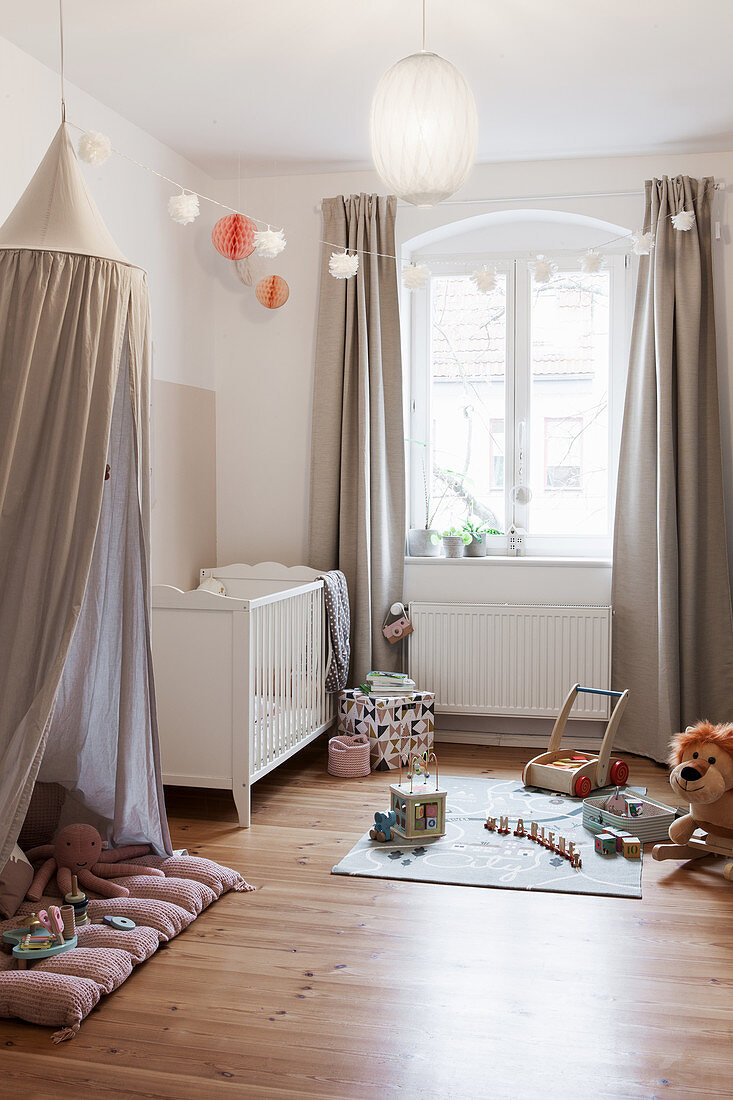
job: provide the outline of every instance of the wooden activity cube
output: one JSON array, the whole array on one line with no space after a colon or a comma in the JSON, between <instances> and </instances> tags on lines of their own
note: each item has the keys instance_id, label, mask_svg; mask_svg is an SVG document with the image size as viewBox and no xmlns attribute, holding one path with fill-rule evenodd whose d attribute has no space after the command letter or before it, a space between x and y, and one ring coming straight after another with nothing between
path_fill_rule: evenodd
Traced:
<instances>
[{"instance_id":1,"label":"wooden activity cube","mask_svg":"<svg viewBox=\"0 0 733 1100\"><path fill-rule=\"evenodd\" d=\"M391 800L390 807L396 814L395 832L407 839L418 840L442 836L445 832L445 815L446 791L424 784L414 785L411 792L409 781L402 784L390 785Z\"/></svg>"}]
</instances>

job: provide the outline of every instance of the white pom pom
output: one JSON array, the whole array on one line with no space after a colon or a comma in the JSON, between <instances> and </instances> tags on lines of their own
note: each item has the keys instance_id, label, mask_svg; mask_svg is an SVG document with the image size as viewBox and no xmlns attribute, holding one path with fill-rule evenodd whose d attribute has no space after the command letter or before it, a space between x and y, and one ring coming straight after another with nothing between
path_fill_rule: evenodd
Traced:
<instances>
[{"instance_id":1,"label":"white pom pom","mask_svg":"<svg viewBox=\"0 0 733 1100\"><path fill-rule=\"evenodd\" d=\"M597 273L602 269L604 262L604 257L593 249L589 249L581 258L581 269L584 273L589 274Z\"/></svg>"},{"instance_id":2,"label":"white pom pom","mask_svg":"<svg viewBox=\"0 0 733 1100\"><path fill-rule=\"evenodd\" d=\"M650 232L638 232L632 238L632 250L635 255L649 255L653 246L653 234Z\"/></svg>"},{"instance_id":3,"label":"white pom pom","mask_svg":"<svg viewBox=\"0 0 733 1100\"><path fill-rule=\"evenodd\" d=\"M265 272L265 265L256 256L252 255L238 260L232 261L236 276L243 285L251 287L255 286L263 277Z\"/></svg>"},{"instance_id":4,"label":"white pom pom","mask_svg":"<svg viewBox=\"0 0 733 1100\"><path fill-rule=\"evenodd\" d=\"M192 193L187 193L183 190L180 195L171 196L168 201L168 212L172 220L180 224L185 225L192 223L200 214L198 194Z\"/></svg>"},{"instance_id":5,"label":"white pom pom","mask_svg":"<svg viewBox=\"0 0 733 1100\"><path fill-rule=\"evenodd\" d=\"M676 230L685 232L690 231L695 223L695 215L693 211L684 211L684 210L670 217L673 225Z\"/></svg>"},{"instance_id":6,"label":"white pom pom","mask_svg":"<svg viewBox=\"0 0 733 1100\"><path fill-rule=\"evenodd\" d=\"M334 278L341 279L347 279L356 275L359 267L359 258L357 254L349 254L348 252L336 253L331 254L329 262L329 269L330 273Z\"/></svg>"},{"instance_id":7,"label":"white pom pom","mask_svg":"<svg viewBox=\"0 0 733 1100\"><path fill-rule=\"evenodd\" d=\"M485 294L489 294L496 290L498 283L495 269L484 266L471 273L471 279L479 291Z\"/></svg>"},{"instance_id":8,"label":"white pom pom","mask_svg":"<svg viewBox=\"0 0 733 1100\"><path fill-rule=\"evenodd\" d=\"M286 243L283 230L273 230L268 226L267 230L255 232L254 236L255 244L255 248L258 255L264 258L274 258L278 255L285 249Z\"/></svg>"},{"instance_id":9,"label":"white pom pom","mask_svg":"<svg viewBox=\"0 0 733 1100\"><path fill-rule=\"evenodd\" d=\"M84 162L94 165L101 165L105 163L112 151L111 142L107 136L99 132L90 131L81 136L78 146L78 155Z\"/></svg>"},{"instance_id":10,"label":"white pom pom","mask_svg":"<svg viewBox=\"0 0 733 1100\"><path fill-rule=\"evenodd\" d=\"M542 255L537 255L536 259L529 265L532 271L534 280L537 284L546 284L550 282L557 270L557 265Z\"/></svg>"},{"instance_id":11,"label":"white pom pom","mask_svg":"<svg viewBox=\"0 0 733 1100\"><path fill-rule=\"evenodd\" d=\"M430 273L429 268L424 265L411 264L403 268L402 273L402 277L403 285L408 289L413 290L422 289L427 283Z\"/></svg>"}]
</instances>

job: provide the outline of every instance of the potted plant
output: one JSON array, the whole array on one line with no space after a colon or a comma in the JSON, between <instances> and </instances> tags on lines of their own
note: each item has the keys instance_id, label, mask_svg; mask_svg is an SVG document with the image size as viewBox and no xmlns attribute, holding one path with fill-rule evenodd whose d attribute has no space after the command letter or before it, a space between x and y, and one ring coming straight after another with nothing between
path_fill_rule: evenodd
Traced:
<instances>
[{"instance_id":1,"label":"potted plant","mask_svg":"<svg viewBox=\"0 0 733 1100\"><path fill-rule=\"evenodd\" d=\"M466 546L471 536L466 535L462 529L452 527L443 532L442 538L444 553L447 558L456 558L463 557Z\"/></svg>"},{"instance_id":2,"label":"potted plant","mask_svg":"<svg viewBox=\"0 0 733 1100\"><path fill-rule=\"evenodd\" d=\"M441 539L440 532L432 527L435 515L442 502L443 496L431 510L431 500L425 463L423 460L422 468L424 487L425 517L425 528L413 528L408 531L408 555L413 556L419 556L436 557L441 555Z\"/></svg>"},{"instance_id":3,"label":"potted plant","mask_svg":"<svg viewBox=\"0 0 733 1100\"><path fill-rule=\"evenodd\" d=\"M464 540L466 536L468 540L465 545L465 555L472 557L482 557L487 555L487 534L497 535L501 533L487 523L479 524L467 519L464 523L463 528Z\"/></svg>"}]
</instances>

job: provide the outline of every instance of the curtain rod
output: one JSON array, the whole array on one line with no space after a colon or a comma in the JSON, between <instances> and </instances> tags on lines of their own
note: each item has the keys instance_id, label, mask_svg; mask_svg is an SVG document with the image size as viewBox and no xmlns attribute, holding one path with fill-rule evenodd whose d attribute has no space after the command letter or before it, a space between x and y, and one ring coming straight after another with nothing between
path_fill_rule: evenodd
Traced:
<instances>
[{"instance_id":1,"label":"curtain rod","mask_svg":"<svg viewBox=\"0 0 733 1100\"><path fill-rule=\"evenodd\" d=\"M646 194L644 190L635 190L600 193L562 193L522 196L514 196L479 199L449 199L441 201L437 206L480 205L511 202L515 203L545 201L589 199L635 197L642 197ZM725 180L720 180L715 182L715 191L725 190ZM417 208L412 204L400 200L397 204L398 208ZM321 205L319 202L315 208L316 213L321 213Z\"/></svg>"},{"instance_id":2,"label":"curtain rod","mask_svg":"<svg viewBox=\"0 0 733 1100\"><path fill-rule=\"evenodd\" d=\"M646 194L644 190L635 190L633 191L625 191L598 193L571 193L503 197L484 199L448 199L439 203L440 206L459 205L469 205L493 203L585 199L627 197L642 197ZM724 190L725 182L721 180L715 182L715 190ZM409 207L414 205L406 202L398 202L398 207Z\"/></svg>"}]
</instances>

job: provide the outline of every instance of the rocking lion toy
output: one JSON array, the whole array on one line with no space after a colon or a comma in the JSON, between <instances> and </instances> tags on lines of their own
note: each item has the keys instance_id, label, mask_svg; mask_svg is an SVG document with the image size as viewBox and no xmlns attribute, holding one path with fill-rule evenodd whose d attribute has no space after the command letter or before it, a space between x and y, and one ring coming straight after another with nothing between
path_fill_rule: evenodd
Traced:
<instances>
[{"instance_id":1,"label":"rocking lion toy","mask_svg":"<svg viewBox=\"0 0 733 1100\"><path fill-rule=\"evenodd\" d=\"M710 854L725 856L732 860L725 865L723 872L726 879L733 880L733 724L713 725L706 720L688 728L673 739L669 761L671 767L670 784L675 793L689 802L689 813L673 822L669 829L671 843L654 846L652 855L655 860L680 859L697 859Z\"/></svg>"}]
</instances>

